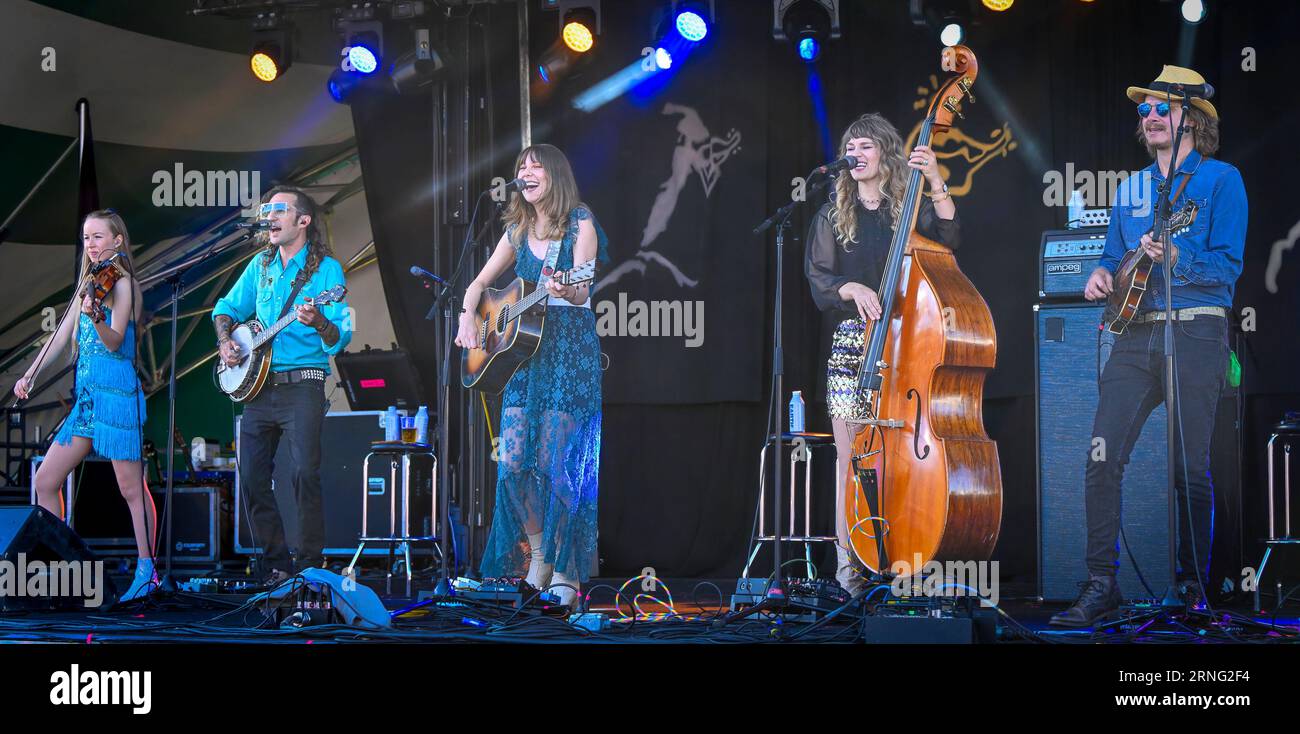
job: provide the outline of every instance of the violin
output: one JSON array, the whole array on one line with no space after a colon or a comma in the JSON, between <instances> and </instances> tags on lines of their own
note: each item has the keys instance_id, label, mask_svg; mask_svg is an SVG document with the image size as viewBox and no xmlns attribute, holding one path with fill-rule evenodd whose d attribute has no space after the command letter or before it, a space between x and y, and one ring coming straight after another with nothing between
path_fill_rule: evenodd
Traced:
<instances>
[{"instance_id":1,"label":"violin","mask_svg":"<svg viewBox=\"0 0 1300 734\"><path fill-rule=\"evenodd\" d=\"M129 274L119 261L122 253L115 251L111 256L99 262L92 264L86 277L86 281L80 292L80 298L91 295L94 313L91 318L97 323L102 322L107 318L102 302L112 291L117 282Z\"/></svg>"}]
</instances>

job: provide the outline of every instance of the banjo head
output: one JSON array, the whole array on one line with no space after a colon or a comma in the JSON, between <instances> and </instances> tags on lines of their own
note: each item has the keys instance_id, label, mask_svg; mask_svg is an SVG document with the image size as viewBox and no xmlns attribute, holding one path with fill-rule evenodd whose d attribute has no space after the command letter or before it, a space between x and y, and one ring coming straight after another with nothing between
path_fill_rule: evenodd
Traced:
<instances>
[{"instance_id":1,"label":"banjo head","mask_svg":"<svg viewBox=\"0 0 1300 734\"><path fill-rule=\"evenodd\" d=\"M249 375L253 354L252 343L257 331L260 331L260 325L255 322L251 322L237 326L231 333L231 340L239 346L243 357L242 361L238 365L230 366L225 364L218 360L218 381L222 390L228 393L232 393L241 387Z\"/></svg>"}]
</instances>

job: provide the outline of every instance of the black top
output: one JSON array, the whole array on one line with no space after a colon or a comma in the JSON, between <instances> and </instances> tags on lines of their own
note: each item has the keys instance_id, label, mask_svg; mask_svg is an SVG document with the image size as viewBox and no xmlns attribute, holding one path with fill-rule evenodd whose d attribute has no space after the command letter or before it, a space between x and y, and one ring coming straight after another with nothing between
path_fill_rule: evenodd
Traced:
<instances>
[{"instance_id":1,"label":"black top","mask_svg":"<svg viewBox=\"0 0 1300 734\"><path fill-rule=\"evenodd\" d=\"M827 202L816 214L808 232L805 257L805 272L814 301L823 314L820 348L821 363L829 358L831 338L837 325L844 320L859 317L855 304L842 299L837 290L848 281L860 283L878 292L887 256L894 234L891 228L891 212L884 202L877 210L869 210L855 200L856 226L856 242L842 243L837 241L830 217L833 203ZM959 244L959 215L948 221L938 217L932 201L927 197L922 197L915 231L954 250ZM815 396L819 402L825 399L825 380L819 380Z\"/></svg>"}]
</instances>

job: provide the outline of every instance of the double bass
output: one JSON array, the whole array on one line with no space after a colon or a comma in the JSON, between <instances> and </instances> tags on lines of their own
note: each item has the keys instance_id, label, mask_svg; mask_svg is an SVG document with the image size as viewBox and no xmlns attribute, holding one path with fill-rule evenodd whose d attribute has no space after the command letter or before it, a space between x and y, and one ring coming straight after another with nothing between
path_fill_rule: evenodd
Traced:
<instances>
[{"instance_id":1,"label":"double bass","mask_svg":"<svg viewBox=\"0 0 1300 734\"><path fill-rule=\"evenodd\" d=\"M929 561L983 561L990 557L1000 532L1002 493L997 445L985 433L982 417L983 383L996 358L996 336L989 308L947 248L914 232L922 189L922 172L912 169L879 289L883 318L868 324L857 387L868 411L854 440L853 457L844 484L846 517L852 551L872 571L906 576L920 573ZM943 49L943 69L951 74L932 99L916 144L929 146L934 135L949 128L963 98L968 98L977 74L977 61L969 48L956 46Z\"/></svg>"}]
</instances>

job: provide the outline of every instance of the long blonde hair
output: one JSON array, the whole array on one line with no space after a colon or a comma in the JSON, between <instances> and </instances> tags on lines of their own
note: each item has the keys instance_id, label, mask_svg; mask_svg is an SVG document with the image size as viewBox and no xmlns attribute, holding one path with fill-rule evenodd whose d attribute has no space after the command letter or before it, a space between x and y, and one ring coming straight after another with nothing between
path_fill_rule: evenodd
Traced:
<instances>
[{"instance_id":1,"label":"long blonde hair","mask_svg":"<svg viewBox=\"0 0 1300 734\"><path fill-rule=\"evenodd\" d=\"M896 227L901 214L906 185L906 159L903 153L903 141L894 126L878 113L867 113L851 123L842 135L839 151L839 157L847 156L847 146L850 140L857 138L867 138L873 141L879 150L880 190L882 198L888 202L892 229ZM849 170L839 173L834 185L833 203L830 218L837 239L847 251L849 242L856 243L856 227L855 204L857 197L857 182L853 180Z\"/></svg>"},{"instance_id":2,"label":"long blonde hair","mask_svg":"<svg viewBox=\"0 0 1300 734\"><path fill-rule=\"evenodd\" d=\"M118 262L129 275L132 289L132 306L131 319L138 319L142 309L142 293L138 281L135 276L136 271L131 252L131 241L124 220L116 210L110 208L92 211L83 219L81 227L83 232L86 221L95 219L107 222L110 233L114 238L120 236L123 243L115 248L119 254ZM79 313L83 292L92 264L89 254L83 246L77 285L70 300L67 317ZM79 354L79 346L75 327L70 335L70 362L75 364ZM137 328L137 339L141 336ZM78 237L85 236L80 231Z\"/></svg>"},{"instance_id":3,"label":"long blonde hair","mask_svg":"<svg viewBox=\"0 0 1300 734\"><path fill-rule=\"evenodd\" d=\"M539 234L547 240L562 239L568 224L568 216L573 209L581 204L581 200L575 177L567 157L557 147L547 144L536 144L523 149L517 157L514 169L517 173L529 156L533 157L545 169L551 185L546 195L537 205L549 220L548 231ZM513 241L516 246L523 243L537 218L537 213L532 205L525 200L521 192L512 192L501 222L508 227L514 226Z\"/></svg>"}]
</instances>

